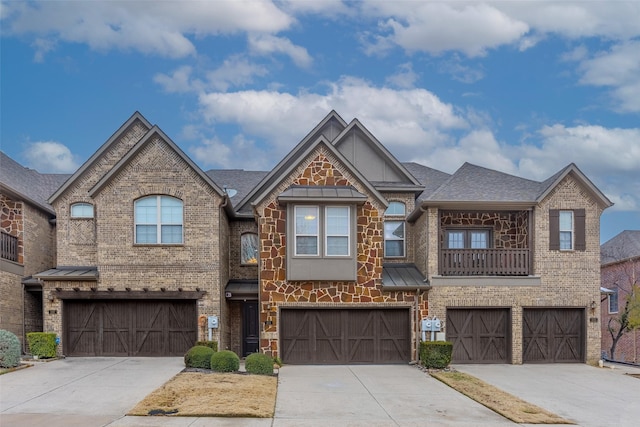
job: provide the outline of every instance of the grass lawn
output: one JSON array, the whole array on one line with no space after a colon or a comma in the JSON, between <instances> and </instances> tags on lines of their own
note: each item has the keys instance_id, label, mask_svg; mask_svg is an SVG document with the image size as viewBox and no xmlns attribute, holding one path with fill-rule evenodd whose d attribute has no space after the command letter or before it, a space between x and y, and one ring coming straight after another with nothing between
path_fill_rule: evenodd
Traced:
<instances>
[{"instance_id":1,"label":"grass lawn","mask_svg":"<svg viewBox=\"0 0 640 427\"><path fill-rule=\"evenodd\" d=\"M470 375L459 372L433 372L431 375L461 393L516 423L525 424L575 424L572 422L564 419L535 405L531 404L486 383Z\"/></svg>"},{"instance_id":2,"label":"grass lawn","mask_svg":"<svg viewBox=\"0 0 640 427\"><path fill-rule=\"evenodd\" d=\"M150 394L130 411L128 415L172 414L176 416L219 417L242 417L269 418L273 417L276 402L277 376L250 375L243 373L217 373L183 372L178 374L162 386Z\"/></svg>"}]
</instances>

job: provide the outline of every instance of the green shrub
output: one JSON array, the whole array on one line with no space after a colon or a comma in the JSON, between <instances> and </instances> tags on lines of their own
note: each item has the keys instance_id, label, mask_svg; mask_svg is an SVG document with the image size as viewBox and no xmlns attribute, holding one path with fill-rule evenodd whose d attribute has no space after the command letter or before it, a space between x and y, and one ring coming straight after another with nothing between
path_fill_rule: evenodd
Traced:
<instances>
[{"instance_id":1,"label":"green shrub","mask_svg":"<svg viewBox=\"0 0 640 427\"><path fill-rule=\"evenodd\" d=\"M451 342L445 341L429 341L429 342L420 342L420 358L422 365L427 368L440 369L446 368L450 364L451 360L453 345Z\"/></svg>"},{"instance_id":2,"label":"green shrub","mask_svg":"<svg viewBox=\"0 0 640 427\"><path fill-rule=\"evenodd\" d=\"M274 360L273 358L262 353L252 353L246 357L245 362L245 368L248 373L263 375L273 375L273 370Z\"/></svg>"},{"instance_id":3,"label":"green shrub","mask_svg":"<svg viewBox=\"0 0 640 427\"><path fill-rule=\"evenodd\" d=\"M0 368L10 368L20 365L21 347L20 342L16 335L9 331L5 330L0 330Z\"/></svg>"},{"instance_id":4,"label":"green shrub","mask_svg":"<svg viewBox=\"0 0 640 427\"><path fill-rule=\"evenodd\" d=\"M232 351L228 350L225 350L214 353L211 357L210 365L212 370L218 372L235 372L239 370L239 357Z\"/></svg>"},{"instance_id":5,"label":"green shrub","mask_svg":"<svg viewBox=\"0 0 640 427\"><path fill-rule=\"evenodd\" d=\"M197 368L210 369L211 367L210 363L212 355L215 353L213 349L206 346L197 345L188 350L184 357L184 362L186 367L191 368Z\"/></svg>"},{"instance_id":6,"label":"green shrub","mask_svg":"<svg viewBox=\"0 0 640 427\"><path fill-rule=\"evenodd\" d=\"M215 351L213 352L218 351L218 345L217 341L197 341L196 344L196 346L205 346L210 348L214 350Z\"/></svg>"},{"instance_id":7,"label":"green shrub","mask_svg":"<svg viewBox=\"0 0 640 427\"><path fill-rule=\"evenodd\" d=\"M34 332L29 332L27 336L28 347L31 354L40 358L52 358L56 357L56 333Z\"/></svg>"}]
</instances>

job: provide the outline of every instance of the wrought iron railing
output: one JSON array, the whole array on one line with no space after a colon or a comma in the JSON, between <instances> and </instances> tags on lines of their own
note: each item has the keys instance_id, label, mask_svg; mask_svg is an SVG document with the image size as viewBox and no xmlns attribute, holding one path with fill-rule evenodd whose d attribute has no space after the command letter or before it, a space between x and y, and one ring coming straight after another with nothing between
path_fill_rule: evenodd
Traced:
<instances>
[{"instance_id":1,"label":"wrought iron railing","mask_svg":"<svg viewBox=\"0 0 640 427\"><path fill-rule=\"evenodd\" d=\"M442 249L440 252L440 274L447 276L471 276L475 275L490 276L517 276L530 275L530 249Z\"/></svg>"},{"instance_id":2,"label":"wrought iron railing","mask_svg":"<svg viewBox=\"0 0 640 427\"><path fill-rule=\"evenodd\" d=\"M18 238L9 234L5 232L0 232L0 258L6 259L8 260L18 262Z\"/></svg>"}]
</instances>

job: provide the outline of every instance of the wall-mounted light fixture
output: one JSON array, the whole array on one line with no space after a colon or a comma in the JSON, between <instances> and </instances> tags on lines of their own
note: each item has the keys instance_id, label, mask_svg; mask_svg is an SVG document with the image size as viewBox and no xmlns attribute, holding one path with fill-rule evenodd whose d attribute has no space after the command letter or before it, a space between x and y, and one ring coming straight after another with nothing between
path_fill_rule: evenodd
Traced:
<instances>
[{"instance_id":1,"label":"wall-mounted light fixture","mask_svg":"<svg viewBox=\"0 0 640 427\"><path fill-rule=\"evenodd\" d=\"M594 312L597 306L597 303L594 301L593 300L590 304L591 311L592 309Z\"/></svg>"}]
</instances>

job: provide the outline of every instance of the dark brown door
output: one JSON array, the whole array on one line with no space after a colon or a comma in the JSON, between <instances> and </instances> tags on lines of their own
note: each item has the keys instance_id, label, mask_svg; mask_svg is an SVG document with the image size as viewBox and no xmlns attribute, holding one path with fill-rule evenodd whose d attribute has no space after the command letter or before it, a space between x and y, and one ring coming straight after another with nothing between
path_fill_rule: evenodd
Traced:
<instances>
[{"instance_id":1,"label":"dark brown door","mask_svg":"<svg viewBox=\"0 0 640 427\"><path fill-rule=\"evenodd\" d=\"M293 364L345 364L368 363L407 363L410 359L410 341L411 331L409 309L378 309L374 310L358 309L286 309L281 311L281 353L283 362Z\"/></svg>"},{"instance_id":2,"label":"dark brown door","mask_svg":"<svg viewBox=\"0 0 640 427\"><path fill-rule=\"evenodd\" d=\"M544 363L577 362L581 363L585 361L585 309L562 308L532 309L523 309L523 363Z\"/></svg>"},{"instance_id":3,"label":"dark brown door","mask_svg":"<svg viewBox=\"0 0 640 427\"><path fill-rule=\"evenodd\" d=\"M509 363L511 356L510 350L511 346L510 331L510 311L506 309L447 309L447 325L446 332L447 340L453 343L452 363Z\"/></svg>"},{"instance_id":4,"label":"dark brown door","mask_svg":"<svg viewBox=\"0 0 640 427\"><path fill-rule=\"evenodd\" d=\"M103 300L67 300L64 305L65 337L64 347L66 355L73 356L182 356L195 343L197 334L196 303L192 300L179 301Z\"/></svg>"},{"instance_id":5,"label":"dark brown door","mask_svg":"<svg viewBox=\"0 0 640 427\"><path fill-rule=\"evenodd\" d=\"M258 351L259 345L259 329L258 304L255 300L250 302L244 302L242 306L242 323L243 345L243 357Z\"/></svg>"}]
</instances>

